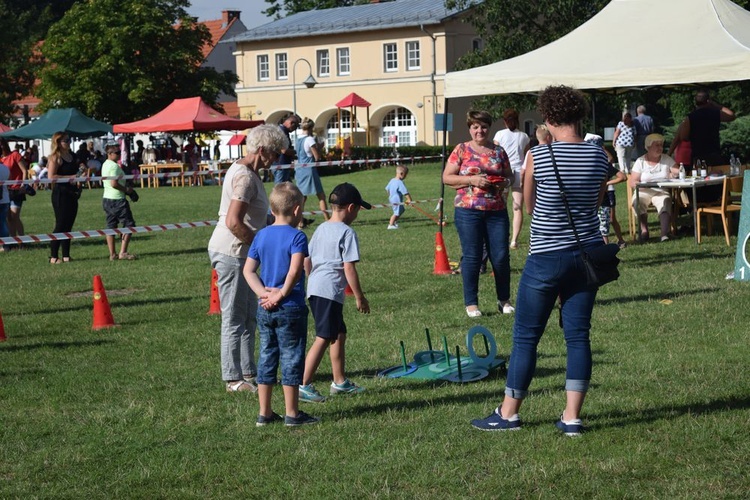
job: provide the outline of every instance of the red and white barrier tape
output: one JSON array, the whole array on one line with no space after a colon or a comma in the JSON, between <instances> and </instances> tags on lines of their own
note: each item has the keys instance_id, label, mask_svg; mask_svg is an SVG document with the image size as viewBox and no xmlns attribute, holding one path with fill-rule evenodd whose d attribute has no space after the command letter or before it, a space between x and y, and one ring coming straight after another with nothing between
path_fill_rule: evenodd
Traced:
<instances>
[{"instance_id":1,"label":"red and white barrier tape","mask_svg":"<svg viewBox=\"0 0 750 500\"><path fill-rule=\"evenodd\" d=\"M41 234L12 237L4 237L0 238L0 243L4 245L15 244L42 243L52 241L82 239L130 234L157 232L178 229L184 229L217 225L218 221L200 221L193 222L130 227L125 228L103 229L57 233ZM412 201L412 204L425 203L440 201L439 197L438 199L431 199ZM390 208L394 204L373 204L372 208ZM322 215L324 211L305 211L302 215Z\"/></svg>"},{"instance_id":2,"label":"red and white barrier tape","mask_svg":"<svg viewBox=\"0 0 750 500\"><path fill-rule=\"evenodd\" d=\"M96 182L107 180L132 180L137 181L141 179L192 178L225 173L227 170L211 170L155 173L143 174L138 172L131 175L111 176L84 176L73 178L26 180L0 180L0 186L14 186L40 184L73 183ZM341 166L374 163L397 162L406 162L418 160L436 159L442 158L441 154L432 156L424 156L372 159L346 160L339 160L310 163L299 163L280 165L273 165L268 169L272 171L284 169L307 168L316 168L330 166Z\"/></svg>"}]
</instances>

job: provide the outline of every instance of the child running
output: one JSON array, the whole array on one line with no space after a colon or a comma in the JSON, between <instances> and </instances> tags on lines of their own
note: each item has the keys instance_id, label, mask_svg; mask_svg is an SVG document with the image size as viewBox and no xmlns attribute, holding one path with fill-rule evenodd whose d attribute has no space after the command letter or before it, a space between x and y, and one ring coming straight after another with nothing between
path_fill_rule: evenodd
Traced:
<instances>
[{"instance_id":1,"label":"child running","mask_svg":"<svg viewBox=\"0 0 750 500\"><path fill-rule=\"evenodd\" d=\"M260 411L255 425L259 427L282 420L281 416L273 412L271 406L272 387L278 381L276 376L280 359L286 415L283 419L285 425L291 427L318 423L319 419L298 410L299 390L305 365L305 354L308 318L308 309L305 303L304 286L304 261L308 254L307 236L296 228L302 218L303 196L299 189L290 182L283 182L274 186L269 198L270 209L276 221L257 233L250 247L243 273L249 285L258 297L257 323L260 337L260 350L257 375L258 392ZM257 272L260 266L260 277Z\"/></svg>"},{"instance_id":2,"label":"child running","mask_svg":"<svg viewBox=\"0 0 750 500\"><path fill-rule=\"evenodd\" d=\"M412 199L403 181L408 176L408 167L399 165L396 168L395 178L391 179L385 188L389 195L389 202L392 204L393 214L390 219L387 229L398 229L399 227L397 222L400 217L405 211L404 202L411 203Z\"/></svg>"},{"instance_id":3,"label":"child running","mask_svg":"<svg viewBox=\"0 0 750 500\"><path fill-rule=\"evenodd\" d=\"M367 315L370 311L369 304L363 293L355 265L360 260L358 238L350 224L357 218L360 208L370 209L371 205L363 200L356 187L346 182L335 187L328 198L332 213L330 219L319 226L314 233L309 246L310 256L305 262L305 268L309 273L307 294L316 329L316 337L306 357L303 384L299 389L299 400L310 402L324 402L325 398L313 387L312 380L326 350L329 346L333 377L330 391L331 395L344 393L353 394L359 393L365 390L345 377L345 348L347 329L342 315L347 282L355 295L357 310Z\"/></svg>"}]
</instances>

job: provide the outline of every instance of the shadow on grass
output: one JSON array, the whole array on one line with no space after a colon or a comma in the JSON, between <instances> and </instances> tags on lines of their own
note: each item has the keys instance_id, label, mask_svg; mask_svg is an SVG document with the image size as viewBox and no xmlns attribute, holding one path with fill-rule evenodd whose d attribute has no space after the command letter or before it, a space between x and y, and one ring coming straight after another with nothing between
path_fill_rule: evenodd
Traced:
<instances>
[{"instance_id":1,"label":"shadow on grass","mask_svg":"<svg viewBox=\"0 0 750 500\"><path fill-rule=\"evenodd\" d=\"M677 405L666 405L638 410L618 410L592 415L591 419L600 418L608 421L599 424L595 423L588 426L590 429L614 427L624 427L662 420L668 420L685 415L698 416L705 414L717 413L729 411L750 409L750 397L744 396L732 396L703 403L699 402Z\"/></svg>"},{"instance_id":2,"label":"shadow on grass","mask_svg":"<svg viewBox=\"0 0 750 500\"><path fill-rule=\"evenodd\" d=\"M664 252L657 256L653 256L638 258L631 258L625 254L624 260L628 265L633 264L637 264L638 268L642 268L646 266L657 266L667 264L673 264L688 261L713 260L718 259L722 259L726 257L725 255L715 254L705 252L697 253L682 252L676 253Z\"/></svg>"},{"instance_id":3,"label":"shadow on grass","mask_svg":"<svg viewBox=\"0 0 750 500\"><path fill-rule=\"evenodd\" d=\"M655 295L640 295L609 298L610 299L596 299L596 305L618 304L621 305L628 302L639 302L657 301L665 299L670 299L678 296L683 297L689 295L707 294L719 292L724 290L717 287L713 287L709 288L697 289L690 291L682 291L671 293L667 293Z\"/></svg>"},{"instance_id":4,"label":"shadow on grass","mask_svg":"<svg viewBox=\"0 0 750 500\"><path fill-rule=\"evenodd\" d=\"M195 297L173 297L166 298L139 300L119 300L119 298L114 300L109 300L110 306L125 307L135 307L144 305L163 304L167 303L187 302L195 299ZM85 304L75 306L35 311L24 311L24 314L43 315L62 313L67 312L88 311L92 311L92 304L88 302Z\"/></svg>"},{"instance_id":5,"label":"shadow on grass","mask_svg":"<svg viewBox=\"0 0 750 500\"><path fill-rule=\"evenodd\" d=\"M90 347L114 343L114 340L100 339L98 340L86 340L66 342L45 342L32 344L20 345L0 346L0 352L14 352L29 351L48 348L53 349L66 349L80 347ZM4 373L0 372L0 377Z\"/></svg>"}]
</instances>

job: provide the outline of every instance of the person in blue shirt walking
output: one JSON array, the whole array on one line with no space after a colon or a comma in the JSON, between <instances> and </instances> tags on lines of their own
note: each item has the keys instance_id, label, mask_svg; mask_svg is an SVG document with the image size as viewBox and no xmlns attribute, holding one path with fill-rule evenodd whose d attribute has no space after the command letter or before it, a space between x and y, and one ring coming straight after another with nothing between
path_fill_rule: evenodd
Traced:
<instances>
[{"instance_id":1,"label":"person in blue shirt walking","mask_svg":"<svg viewBox=\"0 0 750 500\"><path fill-rule=\"evenodd\" d=\"M411 204L412 200L404 181L408 174L408 167L400 165L396 167L396 173L394 178L390 180L385 189L388 193L389 197L389 201L392 205L393 214L390 219L387 229L398 229L398 220L405 210L404 201Z\"/></svg>"}]
</instances>

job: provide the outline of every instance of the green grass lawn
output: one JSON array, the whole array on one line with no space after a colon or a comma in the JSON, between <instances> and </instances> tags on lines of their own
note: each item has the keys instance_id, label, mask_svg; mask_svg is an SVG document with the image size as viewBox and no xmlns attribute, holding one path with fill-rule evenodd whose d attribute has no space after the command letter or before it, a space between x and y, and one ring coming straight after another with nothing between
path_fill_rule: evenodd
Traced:
<instances>
[{"instance_id":1,"label":"green grass lawn","mask_svg":"<svg viewBox=\"0 0 750 500\"><path fill-rule=\"evenodd\" d=\"M747 498L750 487L750 380L748 376L750 307L750 286L723 278L734 266L734 248L728 248L719 233L697 247L692 238L629 247L622 251L621 279L601 289L592 321L594 375L583 418L591 431L578 440L562 437L552 425L564 406L565 349L555 313L540 344L538 369L522 414L525 429L514 433L486 433L471 429L469 419L486 416L502 398L505 376L499 371L482 381L465 385L375 378L377 371L400 363L399 341L404 341L408 356L426 348L424 329L429 328L436 346L445 335L450 346L461 345L474 321L463 310L460 276L433 276L436 224L413 209L407 209L398 231L386 231L389 209L362 211L354 225L361 242L360 276L373 311L361 316L350 298L344 310L349 331L347 366L349 376L368 390L359 396L334 398L321 405L303 405L303 409L322 418L322 424L308 428L254 427L259 405L253 394L226 394L219 370L219 316L208 316L211 271L206 249L212 228L186 229L135 236L130 249L140 257L135 262L110 262L103 237L73 242L71 264L50 266L46 245L0 254L1 311L8 340L0 345L0 498L411 498ZM216 219L219 187L140 189L141 201L131 205L139 225ZM393 174L393 167L322 178L326 192L343 180L356 184L371 203L387 203L384 187ZM41 191L23 207L27 234L48 233L54 224L48 191ZM92 332L92 277L101 274L118 328ZM440 196L439 165L413 166L406 182L416 200ZM104 228L100 189L84 192L75 230ZM490 312L477 320L495 335L500 355L508 357L512 317ZM529 243L526 230L519 250L511 253L513 299ZM443 234L451 261L460 255L448 191L448 225ZM487 313L495 308L490 276L483 275L480 284L480 308ZM330 382L330 363L325 359L315 383L324 390ZM627 225L624 190L620 184L618 213L624 229ZM274 391L274 410L284 411L281 390ZM431 212L433 203L420 206Z\"/></svg>"}]
</instances>

